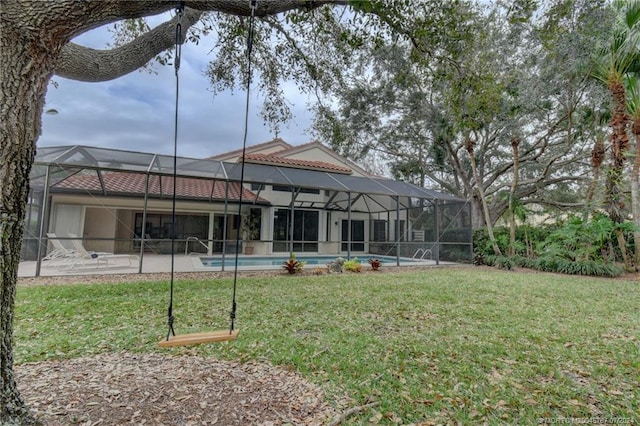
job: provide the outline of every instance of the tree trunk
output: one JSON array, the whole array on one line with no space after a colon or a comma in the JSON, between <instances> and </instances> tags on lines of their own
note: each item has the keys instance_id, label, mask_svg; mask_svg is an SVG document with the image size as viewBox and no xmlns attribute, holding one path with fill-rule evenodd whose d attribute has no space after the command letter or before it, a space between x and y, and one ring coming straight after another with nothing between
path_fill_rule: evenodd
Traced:
<instances>
[{"instance_id":1,"label":"tree trunk","mask_svg":"<svg viewBox=\"0 0 640 426\"><path fill-rule=\"evenodd\" d=\"M605 148L603 138L600 134L597 134L595 143L591 153L591 161L594 175L587 191L585 204L584 221L588 220L592 210L592 203L600 177L600 170L605 158Z\"/></svg>"},{"instance_id":2,"label":"tree trunk","mask_svg":"<svg viewBox=\"0 0 640 426\"><path fill-rule=\"evenodd\" d=\"M621 188L624 170L625 153L629 144L629 138L627 132L629 117L627 113L626 90L622 82L612 81L607 85L614 102L613 112L610 124L612 128L611 143L611 157L612 163L611 167L608 171L607 188L607 201L606 205L609 216L614 223L619 224L624 221L624 209L625 205L623 197L623 192ZM626 243L624 235L620 230L617 234L618 243L622 254L626 269L630 271L631 267L626 251Z\"/></svg>"},{"instance_id":3,"label":"tree trunk","mask_svg":"<svg viewBox=\"0 0 640 426\"><path fill-rule=\"evenodd\" d=\"M626 268L629 272L631 269L631 263L627 254L626 247L626 240L623 231L618 228L615 231L617 240L621 253L622 258Z\"/></svg>"},{"instance_id":4,"label":"tree trunk","mask_svg":"<svg viewBox=\"0 0 640 426\"><path fill-rule=\"evenodd\" d=\"M474 142L469 138L467 138L465 145L470 157L470 161L474 178L484 214L485 222L487 229L489 238L492 244L493 251L496 256L501 256L502 254L495 238L490 214L486 200L483 187L477 171L477 167L474 154Z\"/></svg>"},{"instance_id":5,"label":"tree trunk","mask_svg":"<svg viewBox=\"0 0 640 426\"><path fill-rule=\"evenodd\" d=\"M480 228L485 226L485 222L483 212L483 208L482 203L478 195L472 194L470 198L471 206L472 224L472 228L475 229Z\"/></svg>"},{"instance_id":6,"label":"tree trunk","mask_svg":"<svg viewBox=\"0 0 640 426\"><path fill-rule=\"evenodd\" d=\"M515 244L516 246L516 228L515 195L518 183L518 174L519 154L518 150L519 140L515 136L511 141L514 159L513 164L513 177L512 184L510 188L509 199L509 203L510 233L510 238L509 255L513 257L516 253Z\"/></svg>"},{"instance_id":7,"label":"tree trunk","mask_svg":"<svg viewBox=\"0 0 640 426\"><path fill-rule=\"evenodd\" d=\"M624 86L621 82L610 82L608 86L614 102L613 112L610 124L612 129L611 140L611 158L612 164L608 174L607 189L607 208L610 218L616 223L621 223L624 219L624 207L623 192L620 187L621 187L624 168L625 154L628 147L629 141L627 130L629 119L627 112L626 99L626 90Z\"/></svg>"},{"instance_id":8,"label":"tree trunk","mask_svg":"<svg viewBox=\"0 0 640 426\"><path fill-rule=\"evenodd\" d=\"M15 303L17 275L23 231L23 225L29 189L29 176L35 153L35 143L41 132L41 116L48 82L53 72L55 57L45 46L44 41L20 37L3 27L0 33L0 100L0 157L2 161L0 168L0 229L1 233L0 250L0 265L2 276L2 285L0 289L0 339L1 345L0 368L2 408L0 414L0 424L37 424L26 407L17 390L13 368L13 319Z\"/></svg>"},{"instance_id":9,"label":"tree trunk","mask_svg":"<svg viewBox=\"0 0 640 426\"><path fill-rule=\"evenodd\" d=\"M640 187L640 133L640 116L632 122L632 132L635 137L635 157L631 177L632 217L633 215L633 220L638 230L635 230L633 234L634 236L635 251L634 256L634 266L637 271L640 266Z\"/></svg>"}]
</instances>

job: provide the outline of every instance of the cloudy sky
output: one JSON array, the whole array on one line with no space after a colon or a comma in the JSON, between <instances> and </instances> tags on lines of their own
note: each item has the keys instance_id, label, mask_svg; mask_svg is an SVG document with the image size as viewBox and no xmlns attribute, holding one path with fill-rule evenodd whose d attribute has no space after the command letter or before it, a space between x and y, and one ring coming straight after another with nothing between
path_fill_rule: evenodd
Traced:
<instances>
[{"instance_id":1,"label":"cloudy sky","mask_svg":"<svg viewBox=\"0 0 640 426\"><path fill-rule=\"evenodd\" d=\"M42 134L37 146L84 145L167 154L173 154L175 79L173 67L156 65L153 73L138 71L111 81L99 83L78 82L54 76L53 80L58 86L50 85L44 110L55 109L56 115L44 114ZM178 156L202 158L241 148L242 144L246 93L242 90L214 95L203 73L210 58L208 54L212 41L202 40L199 45L184 44L180 72L180 90ZM311 115L308 111L306 96L298 94L294 85L288 83L285 87L294 115L294 121L281 126L279 137L294 145L306 143L313 139L310 135ZM254 90L250 99L249 131L247 141L248 146L273 139L274 135L258 114L262 101ZM79 44L99 49L106 49L112 35L104 27L85 34L75 40Z\"/></svg>"}]
</instances>

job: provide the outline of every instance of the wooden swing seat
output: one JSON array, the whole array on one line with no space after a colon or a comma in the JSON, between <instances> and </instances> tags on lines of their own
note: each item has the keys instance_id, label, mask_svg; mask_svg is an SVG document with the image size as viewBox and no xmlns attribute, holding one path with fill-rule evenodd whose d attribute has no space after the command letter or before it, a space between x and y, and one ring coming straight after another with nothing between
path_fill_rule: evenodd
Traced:
<instances>
[{"instance_id":1,"label":"wooden swing seat","mask_svg":"<svg viewBox=\"0 0 640 426\"><path fill-rule=\"evenodd\" d=\"M161 347L168 347L179 346L196 345L206 343L229 341L236 340L239 332L238 330L228 331L230 330L220 330L222 331L217 331L197 333L170 336L168 340L161 340L158 345Z\"/></svg>"}]
</instances>

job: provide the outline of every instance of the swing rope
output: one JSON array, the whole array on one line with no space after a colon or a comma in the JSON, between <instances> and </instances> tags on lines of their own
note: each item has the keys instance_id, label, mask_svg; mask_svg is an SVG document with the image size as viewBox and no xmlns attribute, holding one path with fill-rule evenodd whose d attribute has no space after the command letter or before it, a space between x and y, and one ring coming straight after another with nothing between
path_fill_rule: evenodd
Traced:
<instances>
[{"instance_id":1,"label":"swing rope","mask_svg":"<svg viewBox=\"0 0 640 426\"><path fill-rule=\"evenodd\" d=\"M174 61L175 83L174 145L173 160L173 169L172 214L171 237L171 257L170 280L170 299L168 309L168 324L167 341L171 336L175 336L173 309L175 262L176 218L177 190L176 192L177 182L177 158L179 111L179 72L181 56L182 38L182 20L184 9L184 1L181 1L176 9L178 19L175 32L175 57Z\"/></svg>"},{"instance_id":2,"label":"swing rope","mask_svg":"<svg viewBox=\"0 0 640 426\"><path fill-rule=\"evenodd\" d=\"M241 220L236 237L235 264L233 284L232 304L230 314L230 327L228 331L219 331L181 335L176 336L173 325L174 321L173 311L175 262L175 249L177 222L176 216L177 192L177 154L178 132L179 82L179 75L182 41L182 17L184 12L185 2L181 1L176 9L178 20L176 25L175 56L174 64L175 72L175 106L174 129L173 182L172 207L171 252L170 295L168 310L168 330L166 340L158 344L163 347L198 344L211 342L232 340L236 338L238 333L235 329L235 323L237 308L237 277L241 227ZM254 35L255 15L257 0L250 0L251 13L249 23L249 30L247 40L247 68L245 113L243 142L241 162L241 173L239 185L239 198L238 217L241 217L244 183L246 144L247 140L251 77L251 55Z\"/></svg>"},{"instance_id":3,"label":"swing rope","mask_svg":"<svg viewBox=\"0 0 640 426\"><path fill-rule=\"evenodd\" d=\"M249 29L247 37L247 64L245 109L243 141L241 159L241 172L239 188L239 203L238 214L240 219L242 211L245 168L245 160L248 129L248 123L250 99L250 95L251 77L252 73L251 68L252 63L251 60L254 35L254 25L257 0L250 0L251 13L249 23ZM233 280L232 308L230 314L230 332L234 331L237 306L236 297L238 270L238 262L240 246L240 240L242 221L239 220L238 231L236 235L235 254L235 260Z\"/></svg>"}]
</instances>

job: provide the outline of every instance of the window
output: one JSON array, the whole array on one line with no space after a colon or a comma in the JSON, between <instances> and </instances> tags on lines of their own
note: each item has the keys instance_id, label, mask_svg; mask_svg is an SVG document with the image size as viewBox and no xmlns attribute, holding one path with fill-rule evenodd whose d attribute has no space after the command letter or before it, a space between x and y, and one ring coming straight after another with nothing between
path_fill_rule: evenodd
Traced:
<instances>
[{"instance_id":1,"label":"window","mask_svg":"<svg viewBox=\"0 0 640 426\"><path fill-rule=\"evenodd\" d=\"M176 240L185 240L189 237L195 237L206 242L208 235L208 224L209 220L208 215L193 215L182 214L176 215L175 236ZM172 235L173 222L171 214L160 214L148 213L146 216L145 239L158 240L165 239L163 240L171 239ZM137 237L142 237L143 228L143 213L136 213L135 218L135 227L134 231ZM172 245L168 242L156 242L155 245L161 253L169 253ZM175 248L177 253L184 252L186 241L177 241ZM135 247L140 248L140 242L137 241ZM188 247L192 248L197 245L193 244Z\"/></svg>"},{"instance_id":2,"label":"window","mask_svg":"<svg viewBox=\"0 0 640 426\"><path fill-rule=\"evenodd\" d=\"M294 190L301 193L312 194L320 194L320 191L321 190L317 189L294 187ZM291 192L292 188L293 187L287 186L273 185L272 189L275 191L287 192Z\"/></svg>"},{"instance_id":3,"label":"window","mask_svg":"<svg viewBox=\"0 0 640 426\"><path fill-rule=\"evenodd\" d=\"M274 216L273 245L274 252L286 252L290 251L297 252L317 252L318 248L319 224L319 212L314 210L295 210L293 216L293 246L290 250L291 209L277 209Z\"/></svg>"},{"instance_id":4,"label":"window","mask_svg":"<svg viewBox=\"0 0 640 426\"><path fill-rule=\"evenodd\" d=\"M372 237L373 235L372 241L379 242L385 242L387 239L387 222L384 220L373 220L372 224L373 228Z\"/></svg>"},{"instance_id":5,"label":"window","mask_svg":"<svg viewBox=\"0 0 640 426\"><path fill-rule=\"evenodd\" d=\"M364 233L365 226L365 222L362 220L351 220L351 246L350 251L364 251L365 247L364 240L365 242L365 231ZM345 241L349 241L348 226L349 220L342 220L342 240L344 241L341 246L342 251L348 251L348 243Z\"/></svg>"},{"instance_id":6,"label":"window","mask_svg":"<svg viewBox=\"0 0 640 426\"><path fill-rule=\"evenodd\" d=\"M394 228L395 240L400 241L405 241L405 221L403 220L395 220L394 223Z\"/></svg>"}]
</instances>

